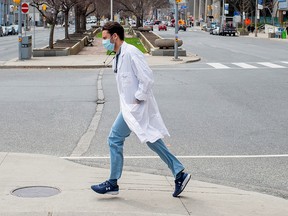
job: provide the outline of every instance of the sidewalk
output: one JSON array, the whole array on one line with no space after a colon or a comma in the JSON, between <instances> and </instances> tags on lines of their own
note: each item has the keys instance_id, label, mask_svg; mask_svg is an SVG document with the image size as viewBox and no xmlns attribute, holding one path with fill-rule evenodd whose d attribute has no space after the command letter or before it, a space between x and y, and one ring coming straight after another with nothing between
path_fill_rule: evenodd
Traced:
<instances>
[{"instance_id":1,"label":"sidewalk","mask_svg":"<svg viewBox=\"0 0 288 216\"><path fill-rule=\"evenodd\" d=\"M76 216L115 215L119 216L140 215L167 215L171 216L182 215L205 216L236 216L240 215L251 216L283 216L287 215L288 209L288 200L258 193L245 191L234 188L201 182L197 181L191 180L179 199L172 197L174 186L173 178L169 177L140 173L128 172L123 171L123 176L119 182L120 188L120 192L117 196L97 194L90 189L90 185L101 182L106 179L109 174L109 170L85 166L69 161L55 157L50 156L12 153L3 153L0 153L0 201L0 216L7 216ZM48 197L25 198L12 195L11 192L15 189L27 186L47 186L59 188L62 191L56 195Z\"/></svg>"},{"instance_id":2,"label":"sidewalk","mask_svg":"<svg viewBox=\"0 0 288 216\"><path fill-rule=\"evenodd\" d=\"M107 56L102 44L102 40L96 38L94 41L94 46L85 47L78 55L63 56L53 57L33 57L29 60L18 60L18 58L7 61L0 61L0 69L3 68L101 68L105 67L104 62L107 58L106 65L110 62L110 67L113 56ZM146 54L146 60L150 66L165 65L171 65L187 63L195 62L200 60L200 57L194 54L191 54L185 57L180 56L179 59L182 59L182 61L174 61L172 56L153 56Z\"/></svg>"},{"instance_id":3,"label":"sidewalk","mask_svg":"<svg viewBox=\"0 0 288 216\"><path fill-rule=\"evenodd\" d=\"M257 37L255 37L255 32L253 33L249 33L249 35L247 36L240 36L243 37L248 37L258 39L265 39L273 41L277 41L287 43L288 41L288 39L276 38L268 38L268 34L262 32L258 33L260 32L257 33Z\"/></svg>"}]
</instances>

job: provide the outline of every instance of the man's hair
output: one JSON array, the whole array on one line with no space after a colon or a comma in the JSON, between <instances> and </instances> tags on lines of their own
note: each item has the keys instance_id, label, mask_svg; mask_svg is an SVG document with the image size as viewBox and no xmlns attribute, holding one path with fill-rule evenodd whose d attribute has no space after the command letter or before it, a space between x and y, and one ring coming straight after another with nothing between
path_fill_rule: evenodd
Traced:
<instances>
[{"instance_id":1,"label":"man's hair","mask_svg":"<svg viewBox=\"0 0 288 216\"><path fill-rule=\"evenodd\" d=\"M120 40L124 40L124 29L118 22L114 22L110 21L106 23L105 24L102 29L102 31L107 30L108 32L111 36L115 33L119 36Z\"/></svg>"}]
</instances>

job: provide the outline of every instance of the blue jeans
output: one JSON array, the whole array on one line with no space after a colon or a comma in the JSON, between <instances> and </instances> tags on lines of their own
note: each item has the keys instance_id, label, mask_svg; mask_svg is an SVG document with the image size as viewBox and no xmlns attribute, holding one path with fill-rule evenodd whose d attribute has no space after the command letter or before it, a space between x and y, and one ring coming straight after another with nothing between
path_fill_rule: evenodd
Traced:
<instances>
[{"instance_id":1,"label":"blue jeans","mask_svg":"<svg viewBox=\"0 0 288 216\"><path fill-rule=\"evenodd\" d=\"M123 166L123 149L125 138L130 135L131 131L124 120L121 111L117 117L112 127L111 131L109 135L108 142L110 149L110 168L111 166L110 175L110 179L118 179L121 177ZM184 169L184 168L180 161L172 154L170 152L167 148L162 139L160 139L153 143L147 142L147 144L152 150L158 154L161 159L165 162L172 172L173 176L176 178L177 174L181 173Z\"/></svg>"}]
</instances>

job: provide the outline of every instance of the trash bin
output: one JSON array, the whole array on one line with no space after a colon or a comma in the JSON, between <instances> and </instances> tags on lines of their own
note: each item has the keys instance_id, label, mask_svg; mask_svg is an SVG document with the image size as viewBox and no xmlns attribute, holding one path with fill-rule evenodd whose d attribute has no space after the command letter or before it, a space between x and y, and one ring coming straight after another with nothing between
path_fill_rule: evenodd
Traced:
<instances>
[{"instance_id":1,"label":"trash bin","mask_svg":"<svg viewBox=\"0 0 288 216\"><path fill-rule=\"evenodd\" d=\"M32 35L28 35L30 36L23 36L22 39L21 54L21 58L24 59L31 59L32 53Z\"/></svg>"},{"instance_id":2,"label":"trash bin","mask_svg":"<svg viewBox=\"0 0 288 216\"><path fill-rule=\"evenodd\" d=\"M286 39L287 35L286 31L283 30L282 33L282 39Z\"/></svg>"},{"instance_id":3,"label":"trash bin","mask_svg":"<svg viewBox=\"0 0 288 216\"><path fill-rule=\"evenodd\" d=\"M268 38L275 38L275 33L268 33Z\"/></svg>"}]
</instances>

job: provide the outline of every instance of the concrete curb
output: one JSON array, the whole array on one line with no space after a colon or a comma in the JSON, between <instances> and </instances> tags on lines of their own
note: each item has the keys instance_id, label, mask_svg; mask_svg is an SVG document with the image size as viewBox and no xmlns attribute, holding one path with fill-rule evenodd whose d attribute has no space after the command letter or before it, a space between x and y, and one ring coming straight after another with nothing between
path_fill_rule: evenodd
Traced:
<instances>
[{"instance_id":1,"label":"concrete curb","mask_svg":"<svg viewBox=\"0 0 288 216\"><path fill-rule=\"evenodd\" d=\"M106 65L98 63L94 64L89 63L85 64L85 60L84 62L80 60L81 61L77 64L71 64L71 60L73 62L74 58L72 59L67 59L67 57L63 63L63 64L54 65L50 64L51 65L45 65L44 62L50 60L44 58L50 58L48 57L40 57L42 58L40 64L38 61L36 65L35 62L29 62L29 60L25 61L24 66L22 62L18 63L19 62L8 61L0 65L0 69L50 69L65 68L70 69L68 68L81 69L85 69L106 68L111 68L111 65ZM147 59L149 66L162 66L167 65L167 61L169 60L169 65L175 65L179 64L192 63L197 62L201 60L201 57L193 55L185 57L181 59L185 58L185 60L176 62L177 61L173 62L170 61L173 57L174 56L165 56L164 58L160 57L161 61L160 65L158 56L153 57L149 55L149 59ZM57 60L61 61L62 56L58 57L57 56ZM42 62L44 63L42 65L41 62Z\"/></svg>"}]
</instances>

